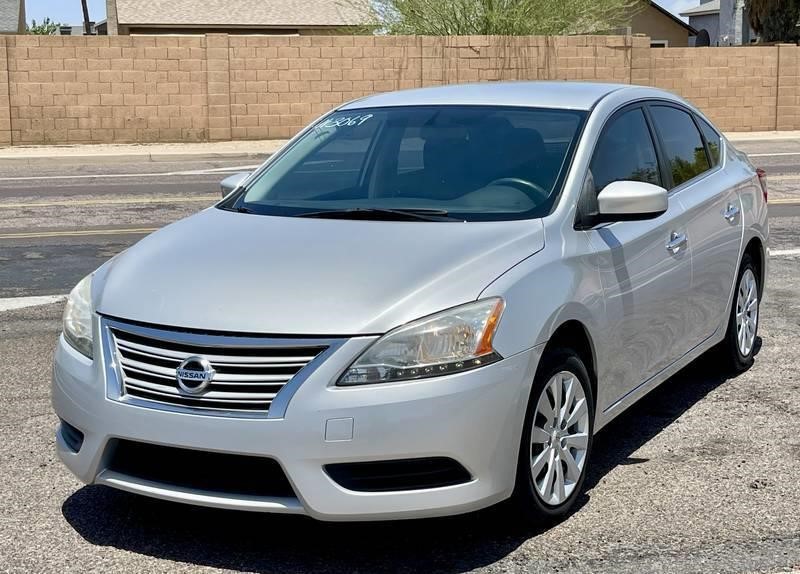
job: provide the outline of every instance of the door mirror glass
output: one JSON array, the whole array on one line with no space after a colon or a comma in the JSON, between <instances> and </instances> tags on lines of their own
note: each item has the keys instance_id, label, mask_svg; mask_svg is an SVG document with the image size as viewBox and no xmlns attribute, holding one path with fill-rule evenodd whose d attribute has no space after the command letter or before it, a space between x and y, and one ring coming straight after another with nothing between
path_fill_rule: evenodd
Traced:
<instances>
[{"instance_id":1,"label":"door mirror glass","mask_svg":"<svg viewBox=\"0 0 800 574\"><path fill-rule=\"evenodd\" d=\"M657 218L668 210L668 195L667 190L660 186L638 181L615 181L604 187L597 197L599 214L601 222L608 222L630 220L641 220Z\"/></svg>"},{"instance_id":2,"label":"door mirror glass","mask_svg":"<svg viewBox=\"0 0 800 574\"><path fill-rule=\"evenodd\" d=\"M242 172L231 175L220 182L222 197L225 197L240 186L251 174L251 172Z\"/></svg>"}]
</instances>

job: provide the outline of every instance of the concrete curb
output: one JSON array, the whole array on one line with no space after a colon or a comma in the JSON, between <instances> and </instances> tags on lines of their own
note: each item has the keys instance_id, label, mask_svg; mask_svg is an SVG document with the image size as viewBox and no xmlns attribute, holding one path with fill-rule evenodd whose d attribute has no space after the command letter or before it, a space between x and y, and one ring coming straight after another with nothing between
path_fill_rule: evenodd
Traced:
<instances>
[{"instance_id":1,"label":"concrete curb","mask_svg":"<svg viewBox=\"0 0 800 574\"><path fill-rule=\"evenodd\" d=\"M152 153L146 154L90 154L80 155L76 154L28 157L24 156L11 157L0 155L0 166L27 166L34 167L49 164L56 160L90 161L95 164L115 163L136 161L141 162L163 163L187 161L196 161L229 160L236 159L244 161L249 160L259 162L264 161L272 152L247 153L239 152L184 153L172 153L156 154Z\"/></svg>"},{"instance_id":2,"label":"concrete curb","mask_svg":"<svg viewBox=\"0 0 800 574\"><path fill-rule=\"evenodd\" d=\"M728 132L724 134L727 139L732 142L751 141L770 141L793 140L800 140L800 131L772 131L768 132Z\"/></svg>"},{"instance_id":3,"label":"concrete curb","mask_svg":"<svg viewBox=\"0 0 800 574\"><path fill-rule=\"evenodd\" d=\"M284 144L286 140L262 140L260 141L247 141L189 144L131 144L9 147L0 149L0 165L37 165L57 159L90 160L95 163L128 161L173 162L186 160L243 159L263 159L275 152Z\"/></svg>"}]
</instances>

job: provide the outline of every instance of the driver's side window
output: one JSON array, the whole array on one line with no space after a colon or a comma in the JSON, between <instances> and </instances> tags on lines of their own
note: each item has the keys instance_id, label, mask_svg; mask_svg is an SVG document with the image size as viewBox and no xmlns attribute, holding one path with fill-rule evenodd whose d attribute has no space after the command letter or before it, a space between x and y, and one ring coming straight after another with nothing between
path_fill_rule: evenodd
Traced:
<instances>
[{"instance_id":1,"label":"driver's side window","mask_svg":"<svg viewBox=\"0 0 800 574\"><path fill-rule=\"evenodd\" d=\"M611 124L606 128L598 141L590 167L595 195L613 181L638 181L663 186L659 169L654 143L642 108L635 108L625 112L613 119Z\"/></svg>"}]
</instances>

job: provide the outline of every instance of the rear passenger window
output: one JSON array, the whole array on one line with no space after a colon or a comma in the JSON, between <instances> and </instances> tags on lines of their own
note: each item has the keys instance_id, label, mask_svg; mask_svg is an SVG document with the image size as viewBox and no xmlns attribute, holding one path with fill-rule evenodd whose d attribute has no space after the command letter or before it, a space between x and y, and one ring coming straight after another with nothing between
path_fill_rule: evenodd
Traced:
<instances>
[{"instance_id":1,"label":"rear passenger window","mask_svg":"<svg viewBox=\"0 0 800 574\"><path fill-rule=\"evenodd\" d=\"M664 150L673 178L673 188L709 170L710 166L700 134L691 116L686 112L676 108L663 106L653 106L651 110L656 126L664 145Z\"/></svg>"},{"instance_id":2,"label":"rear passenger window","mask_svg":"<svg viewBox=\"0 0 800 574\"><path fill-rule=\"evenodd\" d=\"M719 133L706 122L700 118L697 118L699 124L707 143L710 156L711 156L712 166L716 167L720 162L721 139Z\"/></svg>"},{"instance_id":3,"label":"rear passenger window","mask_svg":"<svg viewBox=\"0 0 800 574\"><path fill-rule=\"evenodd\" d=\"M654 144L642 108L636 108L615 117L600 137L590 168L597 194L610 183L617 181L639 181L662 186Z\"/></svg>"}]
</instances>

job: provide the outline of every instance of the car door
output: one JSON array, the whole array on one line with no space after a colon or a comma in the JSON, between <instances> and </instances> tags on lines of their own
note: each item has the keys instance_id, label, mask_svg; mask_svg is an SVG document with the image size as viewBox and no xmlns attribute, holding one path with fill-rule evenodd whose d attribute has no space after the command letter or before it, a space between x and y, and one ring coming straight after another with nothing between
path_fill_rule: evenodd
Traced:
<instances>
[{"instance_id":1,"label":"car door","mask_svg":"<svg viewBox=\"0 0 800 574\"><path fill-rule=\"evenodd\" d=\"M735 186L731 186L721 168L721 137L712 127L685 108L669 104L654 103L648 107L670 170L672 193L680 202L686 213L688 243L692 261L692 277L690 294L685 303L689 311L688 338L695 347L712 335L727 319L727 305L736 274L743 233L740 198Z\"/></svg>"},{"instance_id":2,"label":"car door","mask_svg":"<svg viewBox=\"0 0 800 574\"><path fill-rule=\"evenodd\" d=\"M686 352L686 299L689 293L691 277L691 265L686 243L687 232L682 204L670 196L668 210L658 218L638 221L620 221L587 229L595 253L604 293L606 313L602 344L605 360L598 366L603 384L599 390L598 409L606 408L652 377ZM587 192L596 195L610 182L622 180L642 181L666 187L667 175L658 159L656 141L644 105L635 105L617 112L606 125L598 140L587 177Z\"/></svg>"}]
</instances>

